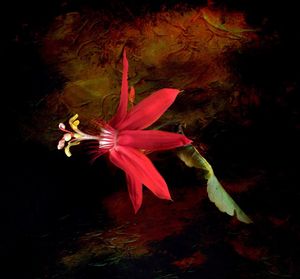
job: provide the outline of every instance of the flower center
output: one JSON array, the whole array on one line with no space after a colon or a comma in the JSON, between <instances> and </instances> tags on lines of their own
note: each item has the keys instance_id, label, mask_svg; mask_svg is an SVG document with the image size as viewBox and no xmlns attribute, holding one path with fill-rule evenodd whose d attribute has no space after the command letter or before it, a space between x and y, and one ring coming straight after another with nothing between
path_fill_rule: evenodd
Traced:
<instances>
[{"instance_id":1,"label":"flower center","mask_svg":"<svg viewBox=\"0 0 300 279\"><path fill-rule=\"evenodd\" d=\"M109 126L105 126L107 127L101 129L100 137L99 142L99 148L101 149L105 149L109 150L115 147L117 143L117 137L118 133L116 130Z\"/></svg>"}]
</instances>

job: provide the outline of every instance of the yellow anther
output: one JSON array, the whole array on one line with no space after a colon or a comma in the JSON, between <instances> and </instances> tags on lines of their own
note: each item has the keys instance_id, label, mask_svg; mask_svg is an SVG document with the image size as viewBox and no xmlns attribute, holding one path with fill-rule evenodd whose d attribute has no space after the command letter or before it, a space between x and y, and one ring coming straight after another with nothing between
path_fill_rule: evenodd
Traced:
<instances>
[{"instance_id":1,"label":"yellow anther","mask_svg":"<svg viewBox=\"0 0 300 279\"><path fill-rule=\"evenodd\" d=\"M72 155L70 151L70 147L73 146L78 145L81 143L78 141L76 142L69 142L67 146L66 146L64 150L67 157L71 157Z\"/></svg>"},{"instance_id":2,"label":"yellow anther","mask_svg":"<svg viewBox=\"0 0 300 279\"><path fill-rule=\"evenodd\" d=\"M68 144L67 148L66 146L64 150L67 157L71 157L72 155L70 151L70 147Z\"/></svg>"},{"instance_id":3,"label":"yellow anther","mask_svg":"<svg viewBox=\"0 0 300 279\"><path fill-rule=\"evenodd\" d=\"M78 118L78 114L75 114L74 116L69 119L69 124L71 128L75 131L77 130L77 127L79 124L80 123L79 120L75 120Z\"/></svg>"},{"instance_id":4,"label":"yellow anther","mask_svg":"<svg viewBox=\"0 0 300 279\"><path fill-rule=\"evenodd\" d=\"M69 119L69 123L71 123L75 121L78 117L78 114L75 114L74 116Z\"/></svg>"}]
</instances>

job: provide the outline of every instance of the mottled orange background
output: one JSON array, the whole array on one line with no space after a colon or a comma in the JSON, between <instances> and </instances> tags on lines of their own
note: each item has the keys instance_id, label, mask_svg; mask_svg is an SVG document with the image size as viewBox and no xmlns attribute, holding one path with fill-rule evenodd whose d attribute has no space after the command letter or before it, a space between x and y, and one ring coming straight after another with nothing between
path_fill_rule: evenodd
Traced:
<instances>
[{"instance_id":1,"label":"mottled orange background","mask_svg":"<svg viewBox=\"0 0 300 279\"><path fill-rule=\"evenodd\" d=\"M246 24L244 13L209 7L188 8L182 5L175 9L146 14L142 16L117 18L111 13L107 13L88 10L68 13L57 16L50 25L49 29L41 41L41 55L65 82L62 88L47 96L46 105L35 116L40 119L35 123L40 125L39 138L45 143L53 145L54 135L53 130L58 123L67 120L69 116L78 113L85 124L90 120L100 116L108 120L114 112L119 96L121 77L121 51L126 47L130 66L128 83L136 88L136 102L159 88L170 87L184 90L183 96L177 102L162 121L182 124L190 130L191 136L197 137L195 130L208 125L213 119L228 116L235 117L235 121L247 123L247 111L260 103L260 92L242 83L232 64L236 54L257 47L259 41L258 28ZM50 132L44 129L51 127Z\"/></svg>"}]
</instances>

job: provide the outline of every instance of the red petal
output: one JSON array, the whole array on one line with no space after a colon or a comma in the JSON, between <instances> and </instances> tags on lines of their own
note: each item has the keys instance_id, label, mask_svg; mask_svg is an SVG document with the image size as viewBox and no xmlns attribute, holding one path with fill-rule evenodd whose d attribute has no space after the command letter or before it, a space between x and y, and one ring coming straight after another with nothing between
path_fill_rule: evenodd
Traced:
<instances>
[{"instance_id":1,"label":"red petal","mask_svg":"<svg viewBox=\"0 0 300 279\"><path fill-rule=\"evenodd\" d=\"M113 118L109 121L109 124L114 127L115 126L122 121L125 117L127 112L128 100L128 62L125 49L124 48L123 55L123 64L122 81L121 92L119 105L116 113Z\"/></svg>"},{"instance_id":2,"label":"red petal","mask_svg":"<svg viewBox=\"0 0 300 279\"><path fill-rule=\"evenodd\" d=\"M170 106L174 101L180 91L176 89L165 88L158 91L152 94L143 100L129 111L125 119L121 122L120 122L116 128L121 129L126 129L131 130L142 129L146 128L152 124L161 117L161 116Z\"/></svg>"},{"instance_id":3,"label":"red petal","mask_svg":"<svg viewBox=\"0 0 300 279\"><path fill-rule=\"evenodd\" d=\"M162 199L171 199L169 191L167 185L165 181L147 157L136 149L130 147L126 147L118 146L117 149L110 150L109 154L111 162L121 169L126 172L126 174L139 181L152 191L156 196Z\"/></svg>"},{"instance_id":4,"label":"red petal","mask_svg":"<svg viewBox=\"0 0 300 279\"><path fill-rule=\"evenodd\" d=\"M153 130L124 130L119 133L118 140L118 144L124 146L129 146L138 149L143 149L151 151L161 150L165 150L174 148L186 145L191 143L191 141L183 135L179 134L161 131Z\"/></svg>"},{"instance_id":5,"label":"red petal","mask_svg":"<svg viewBox=\"0 0 300 279\"><path fill-rule=\"evenodd\" d=\"M137 213L137 212L141 206L142 202L142 183L134 177L132 177L132 176L128 174L126 175L128 188L129 195L133 205L135 213Z\"/></svg>"}]
</instances>

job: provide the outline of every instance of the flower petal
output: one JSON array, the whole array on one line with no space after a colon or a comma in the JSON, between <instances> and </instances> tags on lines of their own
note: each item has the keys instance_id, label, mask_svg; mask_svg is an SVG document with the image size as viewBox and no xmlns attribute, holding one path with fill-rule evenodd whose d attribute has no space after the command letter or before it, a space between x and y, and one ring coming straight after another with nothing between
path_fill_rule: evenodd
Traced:
<instances>
[{"instance_id":1,"label":"flower petal","mask_svg":"<svg viewBox=\"0 0 300 279\"><path fill-rule=\"evenodd\" d=\"M123 55L123 64L122 81L120 99L119 105L116 113L113 117L109 122L110 126L115 126L122 121L125 117L127 112L128 100L128 62L125 49L124 48Z\"/></svg>"},{"instance_id":2,"label":"flower petal","mask_svg":"<svg viewBox=\"0 0 300 279\"><path fill-rule=\"evenodd\" d=\"M191 143L191 140L180 134L162 131L152 130L124 130L119 133L118 140L118 144L124 146L129 146L138 149L143 149L151 151L161 150L165 150L174 148L186 145Z\"/></svg>"},{"instance_id":3,"label":"flower petal","mask_svg":"<svg viewBox=\"0 0 300 279\"><path fill-rule=\"evenodd\" d=\"M109 152L109 157L111 162L124 171L128 175L132 178L138 180L142 183L148 188L158 197L162 199L171 199L169 191L167 185L165 181L156 169L148 158L142 153L134 148L118 146L117 149L118 150L114 149Z\"/></svg>"},{"instance_id":4,"label":"flower petal","mask_svg":"<svg viewBox=\"0 0 300 279\"><path fill-rule=\"evenodd\" d=\"M141 206L142 202L142 183L134 177L128 174L126 176L129 195L133 205L135 213L137 213L137 212Z\"/></svg>"},{"instance_id":5,"label":"flower petal","mask_svg":"<svg viewBox=\"0 0 300 279\"><path fill-rule=\"evenodd\" d=\"M146 128L152 124L161 117L161 116L170 106L174 101L180 91L176 89L165 88L158 91L152 94L144 99L130 110L124 120L118 123L116 127L118 129L123 129L131 130L142 129Z\"/></svg>"}]
</instances>

